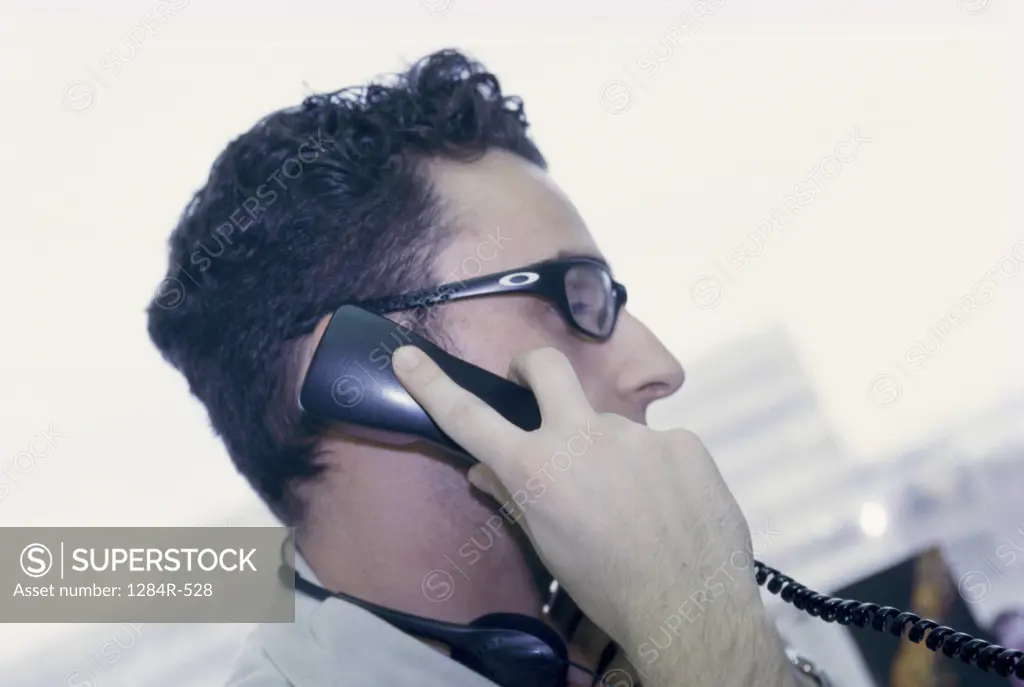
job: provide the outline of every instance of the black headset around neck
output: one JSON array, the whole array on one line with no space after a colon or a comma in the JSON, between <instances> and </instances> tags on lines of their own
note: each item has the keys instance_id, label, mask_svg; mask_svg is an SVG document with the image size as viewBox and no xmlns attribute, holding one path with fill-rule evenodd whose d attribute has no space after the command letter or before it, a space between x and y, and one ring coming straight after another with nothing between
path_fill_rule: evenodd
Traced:
<instances>
[{"instance_id":1,"label":"black headset around neck","mask_svg":"<svg viewBox=\"0 0 1024 687\"><path fill-rule=\"evenodd\" d=\"M299 572L285 563L280 568L281 581L288 587L293 583L296 590L319 601L337 598L362 608L409 635L438 642L448 647L452 659L502 687L566 687L569 666L574 666L594 676L594 685L603 683L599 674L569 660L567 646L556 630L539 618L513 613L496 613L485 615L465 625L430 619L386 608L343 593L329 590L302 577Z\"/></svg>"}]
</instances>

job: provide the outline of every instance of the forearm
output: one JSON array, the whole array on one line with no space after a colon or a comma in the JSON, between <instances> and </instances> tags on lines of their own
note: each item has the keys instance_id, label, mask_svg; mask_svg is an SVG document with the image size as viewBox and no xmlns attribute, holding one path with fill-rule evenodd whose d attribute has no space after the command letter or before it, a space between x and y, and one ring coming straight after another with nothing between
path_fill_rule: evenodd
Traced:
<instances>
[{"instance_id":1,"label":"forearm","mask_svg":"<svg viewBox=\"0 0 1024 687\"><path fill-rule=\"evenodd\" d=\"M663 623L653 628L643 621L632 624L628 630L628 643L622 644L631 662L639 670L644 687L718 687L725 685L767 687L818 687L814 679L801 673L789 660L781 637L757 598L742 607L707 609L709 615L699 623L674 627L669 632L669 624Z\"/></svg>"}]
</instances>

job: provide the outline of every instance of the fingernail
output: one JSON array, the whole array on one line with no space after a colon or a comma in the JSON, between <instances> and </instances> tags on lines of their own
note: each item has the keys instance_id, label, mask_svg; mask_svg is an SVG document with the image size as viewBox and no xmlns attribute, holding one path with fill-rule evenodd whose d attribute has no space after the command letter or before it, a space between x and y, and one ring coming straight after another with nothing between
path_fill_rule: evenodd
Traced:
<instances>
[{"instance_id":1,"label":"fingernail","mask_svg":"<svg viewBox=\"0 0 1024 687\"><path fill-rule=\"evenodd\" d=\"M396 369L407 372L415 369L422 361L423 353L415 347L411 346L403 346L395 351L392 358L393 365Z\"/></svg>"}]
</instances>

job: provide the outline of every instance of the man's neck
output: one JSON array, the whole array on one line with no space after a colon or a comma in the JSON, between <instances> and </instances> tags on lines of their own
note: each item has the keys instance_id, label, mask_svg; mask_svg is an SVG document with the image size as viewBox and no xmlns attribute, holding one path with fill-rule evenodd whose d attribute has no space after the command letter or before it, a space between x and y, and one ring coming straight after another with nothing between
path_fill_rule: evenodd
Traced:
<instances>
[{"instance_id":1,"label":"man's neck","mask_svg":"<svg viewBox=\"0 0 1024 687\"><path fill-rule=\"evenodd\" d=\"M344 461L334 460L323 479L305 488L302 495L308 506L305 521L297 530L298 549L323 586L389 608L429 618L464 624L489 613L506 612L541 617L546 573L538 573L539 566L521 530L503 517L498 505L473 490L461 469L411 451L350 443L336 453L345 455ZM609 639L585 619L574 642L566 637L571 660L594 670ZM571 686L592 684L592 677L572 667L568 677Z\"/></svg>"},{"instance_id":2,"label":"man's neck","mask_svg":"<svg viewBox=\"0 0 1024 687\"><path fill-rule=\"evenodd\" d=\"M332 453L344 457L327 459L330 466L318 483L304 487L302 496L308 505L304 524L297 529L298 547L323 586L399 611L463 624L488 613L508 612L539 616L543 602L517 528L502 517L497 505L474 492L461 469L414 451L347 442Z\"/></svg>"}]
</instances>

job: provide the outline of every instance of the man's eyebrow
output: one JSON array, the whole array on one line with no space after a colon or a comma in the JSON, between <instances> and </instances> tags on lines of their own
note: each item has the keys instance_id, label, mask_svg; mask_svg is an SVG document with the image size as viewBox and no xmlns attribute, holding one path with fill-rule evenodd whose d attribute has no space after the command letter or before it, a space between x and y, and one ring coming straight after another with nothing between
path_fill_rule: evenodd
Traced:
<instances>
[{"instance_id":1,"label":"man's eyebrow","mask_svg":"<svg viewBox=\"0 0 1024 687\"><path fill-rule=\"evenodd\" d=\"M610 265L602 256L592 253L574 250L566 250L564 249L557 252L553 259L560 260L564 259L583 258L595 261L603 265L610 270Z\"/></svg>"}]
</instances>

